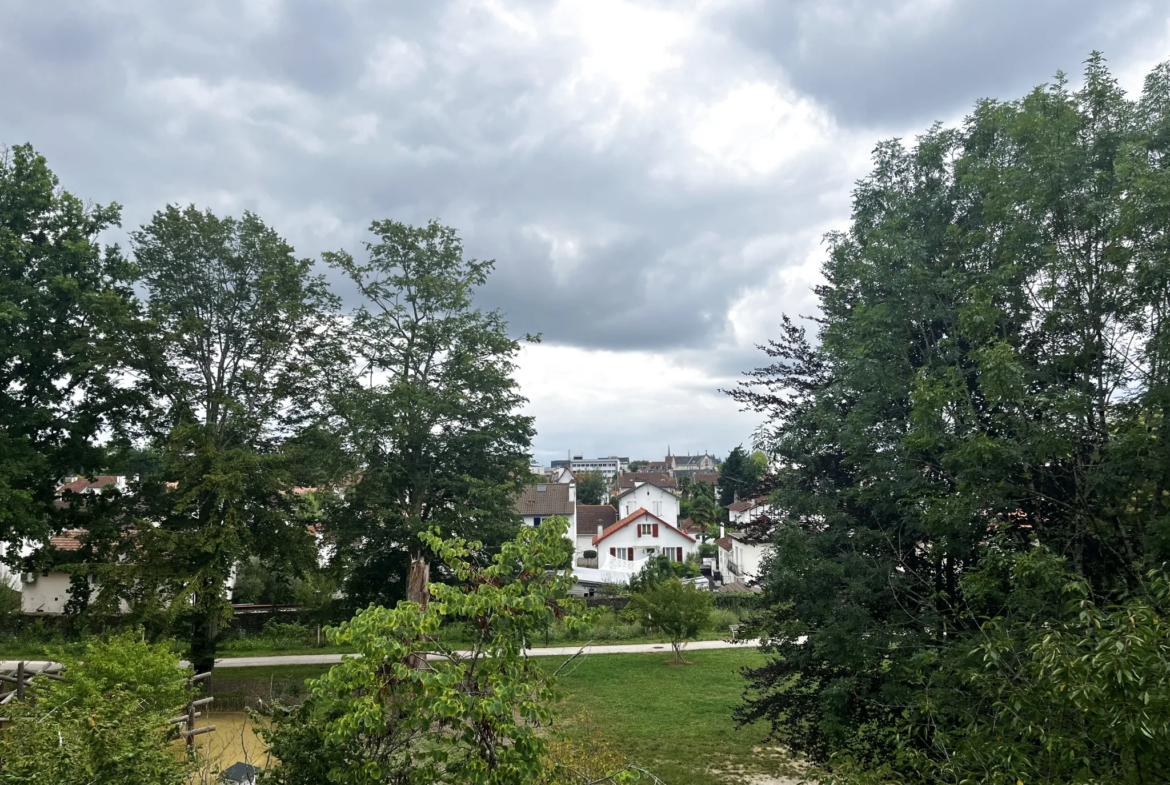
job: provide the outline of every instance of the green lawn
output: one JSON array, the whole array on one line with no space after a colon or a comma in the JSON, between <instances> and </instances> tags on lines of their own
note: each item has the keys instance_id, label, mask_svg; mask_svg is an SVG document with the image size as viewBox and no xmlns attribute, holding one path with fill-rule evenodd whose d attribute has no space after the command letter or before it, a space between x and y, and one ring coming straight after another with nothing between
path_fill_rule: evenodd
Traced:
<instances>
[{"instance_id":1,"label":"green lawn","mask_svg":"<svg viewBox=\"0 0 1170 785\"><path fill-rule=\"evenodd\" d=\"M581 719L592 722L615 748L671 785L750 782L749 775L783 775L792 769L785 755L765 744L766 728L758 727L737 728L731 715L745 685L739 669L764 662L756 650L717 650L686 653L687 666L668 665L668 654L594 655L561 677L560 687L569 694L562 707L563 726L572 737Z\"/></svg>"},{"instance_id":2,"label":"green lawn","mask_svg":"<svg viewBox=\"0 0 1170 785\"><path fill-rule=\"evenodd\" d=\"M669 785L696 785L750 783L757 785L781 780L749 779L752 775L782 776L793 769L785 756L766 743L764 727L737 728L730 713L739 701L744 682L739 669L763 662L759 652L743 649L687 652L688 666L669 665L670 653L587 656L571 664L561 676L559 686L567 695L560 708L560 726L570 737L581 738L591 727L632 762L645 766ZM326 672L328 665L221 669L216 673L223 679L256 681L261 686L274 679L307 678ZM556 658L542 658L537 662L558 668L563 661Z\"/></svg>"}]
</instances>

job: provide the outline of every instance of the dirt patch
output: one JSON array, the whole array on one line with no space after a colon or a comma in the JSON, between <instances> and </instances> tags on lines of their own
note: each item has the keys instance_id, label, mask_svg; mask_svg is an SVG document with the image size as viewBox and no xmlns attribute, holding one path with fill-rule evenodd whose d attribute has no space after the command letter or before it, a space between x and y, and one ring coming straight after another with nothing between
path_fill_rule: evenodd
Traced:
<instances>
[{"instance_id":1,"label":"dirt patch","mask_svg":"<svg viewBox=\"0 0 1170 785\"><path fill-rule=\"evenodd\" d=\"M728 785L801 785L815 782L807 778L807 766L796 760L792 756L785 748L777 746L757 746L752 749L752 756L746 760L728 761L722 765L708 769L708 773L718 782Z\"/></svg>"}]
</instances>

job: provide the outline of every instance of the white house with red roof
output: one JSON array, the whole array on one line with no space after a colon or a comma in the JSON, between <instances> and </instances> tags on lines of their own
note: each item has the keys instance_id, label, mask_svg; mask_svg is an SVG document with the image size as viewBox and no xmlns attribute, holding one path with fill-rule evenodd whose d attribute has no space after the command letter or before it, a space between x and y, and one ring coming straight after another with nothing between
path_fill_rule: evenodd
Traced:
<instances>
[{"instance_id":1,"label":"white house with red roof","mask_svg":"<svg viewBox=\"0 0 1170 785\"><path fill-rule=\"evenodd\" d=\"M595 535L592 542L599 555L607 554L629 561L636 561L663 554L673 561L684 561L688 555L697 551L697 543L695 539L679 529L673 524L640 507Z\"/></svg>"},{"instance_id":2,"label":"white house with red roof","mask_svg":"<svg viewBox=\"0 0 1170 785\"><path fill-rule=\"evenodd\" d=\"M729 522L733 528L739 528L747 525L764 515L774 515L773 510L769 503L767 495L738 501L728 506Z\"/></svg>"},{"instance_id":3,"label":"white house with red roof","mask_svg":"<svg viewBox=\"0 0 1170 785\"><path fill-rule=\"evenodd\" d=\"M619 517L624 518L638 509L643 509L673 526L677 527L680 507L680 499L672 489L662 487L653 482L636 482L633 486L619 492L616 496Z\"/></svg>"}]
</instances>

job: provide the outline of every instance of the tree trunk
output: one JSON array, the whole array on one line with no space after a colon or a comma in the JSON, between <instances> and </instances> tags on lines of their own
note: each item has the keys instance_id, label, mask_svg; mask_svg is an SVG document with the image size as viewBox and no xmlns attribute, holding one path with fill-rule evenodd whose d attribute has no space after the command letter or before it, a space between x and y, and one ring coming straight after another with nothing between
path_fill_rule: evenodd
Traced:
<instances>
[{"instance_id":1,"label":"tree trunk","mask_svg":"<svg viewBox=\"0 0 1170 785\"><path fill-rule=\"evenodd\" d=\"M429 582L429 563L423 553L411 553L411 559L407 590L407 601L416 602L425 610L429 600L429 592L427 587ZM425 656L418 654L410 654L406 661L407 666L414 669L424 669L427 665Z\"/></svg>"},{"instance_id":2,"label":"tree trunk","mask_svg":"<svg viewBox=\"0 0 1170 785\"><path fill-rule=\"evenodd\" d=\"M195 673L209 672L213 671L218 640L219 619L216 612L196 611L192 619L190 654L190 659Z\"/></svg>"},{"instance_id":3,"label":"tree trunk","mask_svg":"<svg viewBox=\"0 0 1170 785\"><path fill-rule=\"evenodd\" d=\"M429 582L429 563L423 553L412 553L408 580L407 595L407 601L416 602L425 610L429 600L429 592L427 587Z\"/></svg>"}]
</instances>

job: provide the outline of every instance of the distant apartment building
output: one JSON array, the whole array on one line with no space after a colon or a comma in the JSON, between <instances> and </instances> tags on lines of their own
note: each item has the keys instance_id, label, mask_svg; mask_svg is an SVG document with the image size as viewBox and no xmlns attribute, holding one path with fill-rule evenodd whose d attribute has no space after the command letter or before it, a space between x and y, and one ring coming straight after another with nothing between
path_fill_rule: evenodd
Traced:
<instances>
[{"instance_id":1,"label":"distant apartment building","mask_svg":"<svg viewBox=\"0 0 1170 785\"><path fill-rule=\"evenodd\" d=\"M629 464L629 457L608 456L604 458L586 459L582 456L572 456L571 459L563 459L551 461L551 468L567 468L577 475L584 473L599 473L607 480L625 472Z\"/></svg>"}]
</instances>

